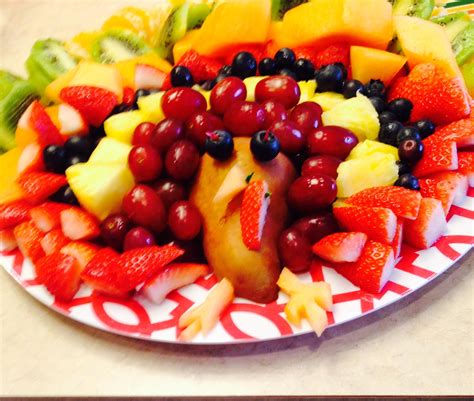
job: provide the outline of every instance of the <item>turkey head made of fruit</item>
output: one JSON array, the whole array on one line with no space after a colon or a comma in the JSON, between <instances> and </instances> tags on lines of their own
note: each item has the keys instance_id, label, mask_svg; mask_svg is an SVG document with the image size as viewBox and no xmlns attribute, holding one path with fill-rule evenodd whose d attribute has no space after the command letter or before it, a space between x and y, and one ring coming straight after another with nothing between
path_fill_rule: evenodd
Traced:
<instances>
[{"instance_id":1,"label":"turkey head made of fruit","mask_svg":"<svg viewBox=\"0 0 474 401\"><path fill-rule=\"evenodd\" d=\"M231 158L223 162L214 159L208 155L203 156L190 199L200 211L203 217L203 245L208 262L219 279L226 278L233 284L236 295L259 303L268 303L274 301L278 294L277 281L282 267L279 258L277 246L279 236L284 228L288 217L288 210L286 202L286 195L289 187L296 177L296 171L288 158L281 153L270 162L262 163L255 160L250 149L250 138L234 138L235 149ZM250 250L243 241L241 218L241 210L245 187L245 178L248 174L252 182L263 180L268 187L269 205L264 222L260 250Z\"/></svg>"}]
</instances>

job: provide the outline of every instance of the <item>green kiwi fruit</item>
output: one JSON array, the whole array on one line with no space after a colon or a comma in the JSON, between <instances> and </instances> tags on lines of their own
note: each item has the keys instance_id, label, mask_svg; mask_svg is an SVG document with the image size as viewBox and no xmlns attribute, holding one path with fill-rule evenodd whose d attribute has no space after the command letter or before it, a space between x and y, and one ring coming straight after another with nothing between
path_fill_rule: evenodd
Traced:
<instances>
[{"instance_id":1,"label":"green kiwi fruit","mask_svg":"<svg viewBox=\"0 0 474 401\"><path fill-rule=\"evenodd\" d=\"M412 16L427 19L431 17L433 10L435 6L435 0L389 0L393 5L393 15L400 16Z\"/></svg>"},{"instance_id":2,"label":"green kiwi fruit","mask_svg":"<svg viewBox=\"0 0 474 401\"><path fill-rule=\"evenodd\" d=\"M464 12L458 12L450 15L435 17L430 20L443 27L451 43L454 39L454 38L466 28L468 27L471 21L469 15Z\"/></svg>"},{"instance_id":3,"label":"green kiwi fruit","mask_svg":"<svg viewBox=\"0 0 474 401\"><path fill-rule=\"evenodd\" d=\"M185 35L188 29L188 18L190 6L188 2L185 3L173 9L164 23L159 36L155 45L157 53L162 57L171 60L172 56L172 51L173 45Z\"/></svg>"},{"instance_id":4,"label":"green kiwi fruit","mask_svg":"<svg viewBox=\"0 0 474 401\"><path fill-rule=\"evenodd\" d=\"M0 70L0 100L1 100L6 97L12 88L15 83L19 80L19 77L18 77L7 71Z\"/></svg>"},{"instance_id":5,"label":"green kiwi fruit","mask_svg":"<svg viewBox=\"0 0 474 401\"><path fill-rule=\"evenodd\" d=\"M471 21L467 27L457 35L451 43L455 54L457 63L461 66L468 61L474 56L474 21Z\"/></svg>"},{"instance_id":6,"label":"green kiwi fruit","mask_svg":"<svg viewBox=\"0 0 474 401\"><path fill-rule=\"evenodd\" d=\"M465 82L469 92L471 93L474 92L474 62L470 62L472 63L467 63L461 67L461 71L463 75L464 79Z\"/></svg>"},{"instance_id":7,"label":"green kiwi fruit","mask_svg":"<svg viewBox=\"0 0 474 401\"><path fill-rule=\"evenodd\" d=\"M194 29L200 28L204 22L204 21L211 12L214 6L204 3L190 3L187 19L187 31Z\"/></svg>"},{"instance_id":8,"label":"green kiwi fruit","mask_svg":"<svg viewBox=\"0 0 474 401\"><path fill-rule=\"evenodd\" d=\"M129 59L149 53L151 50L143 39L134 33L130 31L116 28L106 31L95 39L91 46L91 57L97 62L105 64L109 64Z\"/></svg>"},{"instance_id":9,"label":"green kiwi fruit","mask_svg":"<svg viewBox=\"0 0 474 401\"><path fill-rule=\"evenodd\" d=\"M272 20L282 20L284 15L287 11L304 3L308 3L308 0L272 0Z\"/></svg>"}]
</instances>

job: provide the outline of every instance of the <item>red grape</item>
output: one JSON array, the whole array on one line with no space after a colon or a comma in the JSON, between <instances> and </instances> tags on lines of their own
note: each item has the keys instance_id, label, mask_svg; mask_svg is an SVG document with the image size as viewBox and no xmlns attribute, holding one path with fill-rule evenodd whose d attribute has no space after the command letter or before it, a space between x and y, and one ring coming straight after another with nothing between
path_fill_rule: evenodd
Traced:
<instances>
[{"instance_id":1,"label":"red grape","mask_svg":"<svg viewBox=\"0 0 474 401\"><path fill-rule=\"evenodd\" d=\"M310 242L305 237L301 232L295 229L288 229L280 235L278 246L280 256L282 264L292 271L295 272L301 272L310 269L313 256Z\"/></svg>"},{"instance_id":2,"label":"red grape","mask_svg":"<svg viewBox=\"0 0 474 401\"><path fill-rule=\"evenodd\" d=\"M138 248L150 247L156 244L153 234L144 227L137 227L130 230L126 235L124 241L124 251L127 251Z\"/></svg>"},{"instance_id":3,"label":"red grape","mask_svg":"<svg viewBox=\"0 0 474 401\"><path fill-rule=\"evenodd\" d=\"M169 211L168 220L168 224L171 231L179 240L192 240L198 235L201 229L202 221L200 213L194 205L187 201L179 201L172 205Z\"/></svg>"},{"instance_id":4,"label":"red grape","mask_svg":"<svg viewBox=\"0 0 474 401\"><path fill-rule=\"evenodd\" d=\"M136 181L141 182L151 181L156 179L162 174L163 164L160 154L150 145L145 145L143 146L137 146L132 149L129 154L128 161L130 169L135 177Z\"/></svg>"},{"instance_id":5,"label":"red grape","mask_svg":"<svg viewBox=\"0 0 474 401\"><path fill-rule=\"evenodd\" d=\"M235 77L228 77L219 82L212 90L210 96L210 103L212 111L217 114L223 115L232 103L236 101L244 101L247 96L247 90L243 81Z\"/></svg>"},{"instance_id":6,"label":"red grape","mask_svg":"<svg viewBox=\"0 0 474 401\"><path fill-rule=\"evenodd\" d=\"M302 218L298 220L291 227L301 232L304 236L310 243L310 244L314 244L326 236L339 231L339 228L335 219L332 213L326 212Z\"/></svg>"},{"instance_id":7,"label":"red grape","mask_svg":"<svg viewBox=\"0 0 474 401\"><path fill-rule=\"evenodd\" d=\"M338 175L337 170L341 160L333 156L325 155L320 155L308 158L303 164L301 172L302 176L310 177L314 175L324 174L336 179Z\"/></svg>"},{"instance_id":8,"label":"red grape","mask_svg":"<svg viewBox=\"0 0 474 401\"><path fill-rule=\"evenodd\" d=\"M162 154L166 152L170 147L174 143L184 137L184 131L182 122L176 119L169 118L163 120L159 123L156 126L152 140L152 145Z\"/></svg>"},{"instance_id":9,"label":"red grape","mask_svg":"<svg viewBox=\"0 0 474 401\"><path fill-rule=\"evenodd\" d=\"M281 150L288 155L293 155L298 153L303 150L306 142L305 138L301 132L296 126L295 124L290 121L281 121L272 125L270 130L278 139L280 143Z\"/></svg>"},{"instance_id":10,"label":"red grape","mask_svg":"<svg viewBox=\"0 0 474 401\"><path fill-rule=\"evenodd\" d=\"M280 121L284 121L288 119L288 114L284 106L280 103L274 100L268 100L260 104L265 109L265 124L264 128L269 128L273 124Z\"/></svg>"},{"instance_id":11,"label":"red grape","mask_svg":"<svg viewBox=\"0 0 474 401\"><path fill-rule=\"evenodd\" d=\"M132 139L132 145L136 146L141 145L146 145L151 144L152 139L154 132L155 124L149 122L145 122L138 125L135 129Z\"/></svg>"},{"instance_id":12,"label":"red grape","mask_svg":"<svg viewBox=\"0 0 474 401\"><path fill-rule=\"evenodd\" d=\"M191 116L197 112L204 112L207 108L207 102L204 96L196 90L186 87L177 87L169 90L163 95L161 103L164 115L169 118L175 118L182 121L187 121Z\"/></svg>"},{"instance_id":13,"label":"red grape","mask_svg":"<svg viewBox=\"0 0 474 401\"><path fill-rule=\"evenodd\" d=\"M117 250L117 251L121 251L123 244L124 239L127 232L129 228L130 224L128 217L122 214L114 214L109 216L102 222L101 227L101 236L105 243L109 246Z\"/></svg>"},{"instance_id":14,"label":"red grape","mask_svg":"<svg viewBox=\"0 0 474 401\"><path fill-rule=\"evenodd\" d=\"M174 179L179 181L183 180L187 180L193 177L199 165L200 159L199 151L191 141L187 140L181 140L174 143L170 148L166 154L165 165L167 173Z\"/></svg>"},{"instance_id":15,"label":"red grape","mask_svg":"<svg viewBox=\"0 0 474 401\"><path fill-rule=\"evenodd\" d=\"M274 100L282 104L286 109L290 109L297 105L301 96L301 92L298 84L292 77L280 75L281 76L272 76L259 81L255 90L255 95L257 102L261 103L267 100Z\"/></svg>"},{"instance_id":16,"label":"red grape","mask_svg":"<svg viewBox=\"0 0 474 401\"><path fill-rule=\"evenodd\" d=\"M312 129L316 129L322 125L322 115L323 111L321 107L317 104L313 102L304 102L299 104L290 112L289 119L295 123L298 128L302 131L304 135L308 134Z\"/></svg>"},{"instance_id":17,"label":"red grape","mask_svg":"<svg viewBox=\"0 0 474 401\"><path fill-rule=\"evenodd\" d=\"M358 141L357 137L350 131L344 128L335 126L325 126L312 131L309 133L307 138L309 154L312 155L316 155L321 154L334 156L342 160L345 160L353 148L357 145Z\"/></svg>"},{"instance_id":18,"label":"red grape","mask_svg":"<svg viewBox=\"0 0 474 401\"><path fill-rule=\"evenodd\" d=\"M187 121L186 126L186 138L190 140L197 146L202 149L204 147L207 136L206 135L207 132L211 132L216 130L220 130L224 128L224 125L221 119L215 115L209 112L201 112L194 115Z\"/></svg>"},{"instance_id":19,"label":"red grape","mask_svg":"<svg viewBox=\"0 0 474 401\"><path fill-rule=\"evenodd\" d=\"M163 179L158 182L154 185L154 189L160 197L164 205L168 209L174 203L178 201L186 199L186 191L184 187L180 184L168 179Z\"/></svg>"},{"instance_id":20,"label":"red grape","mask_svg":"<svg viewBox=\"0 0 474 401\"><path fill-rule=\"evenodd\" d=\"M166 226L166 211L162 201L158 194L150 187L143 185L137 185L124 197L122 205L123 210L127 215L135 224L140 225L153 230L158 233L164 230Z\"/></svg>"},{"instance_id":21,"label":"red grape","mask_svg":"<svg viewBox=\"0 0 474 401\"><path fill-rule=\"evenodd\" d=\"M265 111L261 106L254 102L245 102L241 101L232 103L224 115L224 125L226 129L236 136L251 136L255 133L263 129L265 122Z\"/></svg>"},{"instance_id":22,"label":"red grape","mask_svg":"<svg viewBox=\"0 0 474 401\"><path fill-rule=\"evenodd\" d=\"M337 187L334 179L325 175L315 175L311 177L301 177L295 180L290 187L288 194L288 203L294 210L302 214L310 214L330 206L335 201L337 193Z\"/></svg>"}]
</instances>

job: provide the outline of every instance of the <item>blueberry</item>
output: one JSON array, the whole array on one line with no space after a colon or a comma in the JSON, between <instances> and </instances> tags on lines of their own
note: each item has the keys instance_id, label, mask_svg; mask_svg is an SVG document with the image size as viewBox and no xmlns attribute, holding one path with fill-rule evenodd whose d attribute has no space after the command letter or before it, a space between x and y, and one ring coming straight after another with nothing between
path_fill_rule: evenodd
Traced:
<instances>
[{"instance_id":1,"label":"blueberry","mask_svg":"<svg viewBox=\"0 0 474 401\"><path fill-rule=\"evenodd\" d=\"M370 80L365 86L365 90L368 97L379 97L383 99L385 99L386 95L386 90L385 86L382 81L378 80Z\"/></svg>"},{"instance_id":2,"label":"blueberry","mask_svg":"<svg viewBox=\"0 0 474 401\"><path fill-rule=\"evenodd\" d=\"M55 202L78 206L80 204L79 203L75 195L72 190L69 186L65 186L61 188L49 198Z\"/></svg>"},{"instance_id":3,"label":"blueberry","mask_svg":"<svg viewBox=\"0 0 474 401\"><path fill-rule=\"evenodd\" d=\"M278 72L279 75L288 76L294 79L295 81L298 80L297 77L296 73L292 70L285 68L286 69L282 69L279 71Z\"/></svg>"},{"instance_id":4,"label":"blueberry","mask_svg":"<svg viewBox=\"0 0 474 401\"><path fill-rule=\"evenodd\" d=\"M66 160L66 168L77 164L86 162L88 159L89 158L82 155L73 155L75 156L67 157Z\"/></svg>"},{"instance_id":5,"label":"blueberry","mask_svg":"<svg viewBox=\"0 0 474 401\"><path fill-rule=\"evenodd\" d=\"M388 110L396 115L398 120L403 123L409 120L413 108L413 104L410 100L403 98L399 98L391 101L388 105Z\"/></svg>"},{"instance_id":6,"label":"blueberry","mask_svg":"<svg viewBox=\"0 0 474 401\"><path fill-rule=\"evenodd\" d=\"M224 65L223 68L222 66L218 72L218 75L222 75L227 77L232 76L232 66L230 65Z\"/></svg>"},{"instance_id":7,"label":"blueberry","mask_svg":"<svg viewBox=\"0 0 474 401\"><path fill-rule=\"evenodd\" d=\"M343 71L341 67L337 65L334 64L323 67L315 73L315 77L317 82L317 92L326 92L330 91L335 92L340 92L342 89L342 85L344 80L343 75Z\"/></svg>"},{"instance_id":8,"label":"blueberry","mask_svg":"<svg viewBox=\"0 0 474 401\"><path fill-rule=\"evenodd\" d=\"M402 128L403 128L402 124L396 121L382 124L379 132L378 140L383 143L395 146L397 145L397 135Z\"/></svg>"},{"instance_id":9,"label":"blueberry","mask_svg":"<svg viewBox=\"0 0 474 401\"><path fill-rule=\"evenodd\" d=\"M110 115L111 116L122 113L130 111L137 110L138 107L136 103L135 103L131 105L127 104L120 104L114 107Z\"/></svg>"},{"instance_id":10,"label":"blueberry","mask_svg":"<svg viewBox=\"0 0 474 401\"><path fill-rule=\"evenodd\" d=\"M239 52L235 57L233 61L231 70L232 74L242 79L244 79L248 77L255 76L257 72L257 63L254 57L251 53L247 52Z\"/></svg>"},{"instance_id":11,"label":"blueberry","mask_svg":"<svg viewBox=\"0 0 474 401\"><path fill-rule=\"evenodd\" d=\"M384 111L379 114L379 120L380 124L385 124L389 122L397 121L397 116L391 112L387 111Z\"/></svg>"},{"instance_id":12,"label":"blueberry","mask_svg":"<svg viewBox=\"0 0 474 401\"><path fill-rule=\"evenodd\" d=\"M88 159L92 151L92 145L90 140L88 137L74 136L69 138L64 145L65 150L68 157L72 157L78 155L84 156Z\"/></svg>"},{"instance_id":13,"label":"blueberry","mask_svg":"<svg viewBox=\"0 0 474 401\"><path fill-rule=\"evenodd\" d=\"M364 93L364 85L358 80L348 80L343 83L342 93L346 99L352 98L356 96L358 92L359 93Z\"/></svg>"},{"instance_id":14,"label":"blueberry","mask_svg":"<svg viewBox=\"0 0 474 401\"><path fill-rule=\"evenodd\" d=\"M195 83L192 75L190 71L187 67L178 65L174 67L171 71L171 83L173 87L192 87Z\"/></svg>"},{"instance_id":15,"label":"blueberry","mask_svg":"<svg viewBox=\"0 0 474 401\"><path fill-rule=\"evenodd\" d=\"M308 154L304 151L299 153L298 153L291 158L291 160L295 168L298 172L302 172L301 171L303 164L308 157Z\"/></svg>"},{"instance_id":16,"label":"blueberry","mask_svg":"<svg viewBox=\"0 0 474 401\"><path fill-rule=\"evenodd\" d=\"M382 98L378 97L370 97L370 100L372 104L376 110L378 114L382 113L386 108L387 106L385 102Z\"/></svg>"},{"instance_id":17,"label":"blueberry","mask_svg":"<svg viewBox=\"0 0 474 401\"><path fill-rule=\"evenodd\" d=\"M417 178L411 174L405 174L401 176L400 176L398 180L396 181L394 185L397 186L412 190L420 190L419 182Z\"/></svg>"},{"instance_id":18,"label":"blueberry","mask_svg":"<svg viewBox=\"0 0 474 401\"><path fill-rule=\"evenodd\" d=\"M434 123L430 120L426 119L422 119L415 123L415 127L419 130L422 139L424 139L431 135L435 132L436 127Z\"/></svg>"},{"instance_id":19,"label":"blueberry","mask_svg":"<svg viewBox=\"0 0 474 401\"><path fill-rule=\"evenodd\" d=\"M341 68L343 75L343 81L347 80L348 74L348 72L344 64L340 62L337 62L333 64Z\"/></svg>"},{"instance_id":20,"label":"blueberry","mask_svg":"<svg viewBox=\"0 0 474 401\"><path fill-rule=\"evenodd\" d=\"M204 81L204 82L200 84L201 89L205 91L209 91L212 90L217 83L216 79L212 80L210 80Z\"/></svg>"},{"instance_id":21,"label":"blueberry","mask_svg":"<svg viewBox=\"0 0 474 401\"><path fill-rule=\"evenodd\" d=\"M267 162L272 160L279 154L280 150L280 144L277 138L274 134L269 131L260 131L253 135L250 145L251 150L254 158L261 162Z\"/></svg>"},{"instance_id":22,"label":"blueberry","mask_svg":"<svg viewBox=\"0 0 474 401\"><path fill-rule=\"evenodd\" d=\"M304 59L301 58L296 61L294 65L293 69L296 74L298 81L307 81L313 79L314 79L315 69L313 64L310 60Z\"/></svg>"},{"instance_id":23,"label":"blueberry","mask_svg":"<svg viewBox=\"0 0 474 401\"><path fill-rule=\"evenodd\" d=\"M229 132L222 130L216 130L208 135L206 139L205 146L205 150L209 155L215 159L222 161L226 160L232 155L234 148L234 144L232 136Z\"/></svg>"},{"instance_id":24,"label":"blueberry","mask_svg":"<svg viewBox=\"0 0 474 401\"><path fill-rule=\"evenodd\" d=\"M135 94L135 101L142 97L149 96L151 93L151 91L146 89L138 89Z\"/></svg>"},{"instance_id":25,"label":"blueberry","mask_svg":"<svg viewBox=\"0 0 474 401\"><path fill-rule=\"evenodd\" d=\"M398 133L396 138L396 142L397 146L399 146L401 142L402 142L407 139L413 139L417 141L421 141L421 137L419 131L415 127L411 127L409 126L407 127L403 127Z\"/></svg>"},{"instance_id":26,"label":"blueberry","mask_svg":"<svg viewBox=\"0 0 474 401\"><path fill-rule=\"evenodd\" d=\"M263 58L260 62L258 66L258 69L261 76L265 76L274 75L276 72L276 68L274 60L272 58L266 57L268 58Z\"/></svg>"},{"instance_id":27,"label":"blueberry","mask_svg":"<svg viewBox=\"0 0 474 401\"><path fill-rule=\"evenodd\" d=\"M401 176L406 174L410 174L412 170L411 171L411 167L409 164L399 161L397 161L397 166L398 164L399 170L398 175Z\"/></svg>"},{"instance_id":28,"label":"blueberry","mask_svg":"<svg viewBox=\"0 0 474 401\"><path fill-rule=\"evenodd\" d=\"M274 57L276 68L280 70L286 68L292 69L296 59L295 53L291 49L287 48L283 48L279 50L278 50L275 55Z\"/></svg>"},{"instance_id":29,"label":"blueberry","mask_svg":"<svg viewBox=\"0 0 474 401\"><path fill-rule=\"evenodd\" d=\"M63 146L56 145L51 145L46 147L43 151L43 160L47 171L55 173L60 174L64 173L66 166L66 152Z\"/></svg>"},{"instance_id":30,"label":"blueberry","mask_svg":"<svg viewBox=\"0 0 474 401\"><path fill-rule=\"evenodd\" d=\"M405 139L400 143L398 151L399 157L401 161L412 165L421 159L423 155L424 147L423 143L421 141L413 139Z\"/></svg>"}]
</instances>

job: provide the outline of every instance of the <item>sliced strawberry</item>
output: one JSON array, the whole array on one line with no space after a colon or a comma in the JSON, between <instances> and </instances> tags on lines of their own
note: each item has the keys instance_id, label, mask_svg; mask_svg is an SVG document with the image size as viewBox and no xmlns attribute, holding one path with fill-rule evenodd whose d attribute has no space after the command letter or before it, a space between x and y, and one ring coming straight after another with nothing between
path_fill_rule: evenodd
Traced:
<instances>
[{"instance_id":1,"label":"sliced strawberry","mask_svg":"<svg viewBox=\"0 0 474 401\"><path fill-rule=\"evenodd\" d=\"M171 83L171 76L169 72L166 76L162 85L162 91L166 91L172 88L173 87Z\"/></svg>"},{"instance_id":2,"label":"sliced strawberry","mask_svg":"<svg viewBox=\"0 0 474 401\"><path fill-rule=\"evenodd\" d=\"M432 246L442 235L445 232L447 225L446 219L442 204L439 200L430 198L423 198L421 202L420 212L416 220L412 221L406 221L404 228L404 241L410 245L422 249L426 249Z\"/></svg>"},{"instance_id":3,"label":"sliced strawberry","mask_svg":"<svg viewBox=\"0 0 474 401\"><path fill-rule=\"evenodd\" d=\"M463 148L468 147L474 145L474 118L471 117L454 122L436 130L434 134L430 136L430 141L435 142L440 142L451 141L456 143L458 148Z\"/></svg>"},{"instance_id":4,"label":"sliced strawberry","mask_svg":"<svg viewBox=\"0 0 474 401\"><path fill-rule=\"evenodd\" d=\"M261 246L261 241L267 213L270 201L270 194L268 194L268 185L264 180L251 181L244 192L241 209L240 220L242 236L244 244L246 245L248 249L258 251Z\"/></svg>"},{"instance_id":5,"label":"sliced strawberry","mask_svg":"<svg viewBox=\"0 0 474 401\"><path fill-rule=\"evenodd\" d=\"M62 248L70 242L70 240L64 236L60 229L56 229L49 232L42 238L41 242L41 246L45 254L48 255L59 252Z\"/></svg>"},{"instance_id":6,"label":"sliced strawberry","mask_svg":"<svg viewBox=\"0 0 474 401\"><path fill-rule=\"evenodd\" d=\"M373 241L368 241L358 262L337 264L334 269L355 285L360 287L361 289L370 293L379 293L384 287L393 271L395 262L393 250L391 246Z\"/></svg>"},{"instance_id":7,"label":"sliced strawberry","mask_svg":"<svg viewBox=\"0 0 474 401\"><path fill-rule=\"evenodd\" d=\"M209 268L207 265L187 263L175 263L169 265L156 276L150 280L142 287L141 292L151 301L157 304L161 304L169 293L177 289L193 283L200 277L209 273Z\"/></svg>"},{"instance_id":8,"label":"sliced strawberry","mask_svg":"<svg viewBox=\"0 0 474 401\"><path fill-rule=\"evenodd\" d=\"M78 110L90 125L97 127L99 127L111 113L114 108L118 103L117 96L112 92L102 88L87 86L74 86L72 87L67 87L61 90L60 95L61 100L69 104Z\"/></svg>"},{"instance_id":9,"label":"sliced strawberry","mask_svg":"<svg viewBox=\"0 0 474 401\"><path fill-rule=\"evenodd\" d=\"M356 262L360 257L363 249L367 241L367 236L365 233L357 232L343 232L339 233L335 233L325 237L313 245L312 249L315 254L325 260L336 263L347 262Z\"/></svg>"},{"instance_id":10,"label":"sliced strawberry","mask_svg":"<svg viewBox=\"0 0 474 401\"><path fill-rule=\"evenodd\" d=\"M77 292L80 286L80 271L81 271L77 262L73 257L59 253L53 253L38 260L35 264L38 279L48 290L52 294L59 300L67 302L71 300Z\"/></svg>"},{"instance_id":11,"label":"sliced strawberry","mask_svg":"<svg viewBox=\"0 0 474 401\"><path fill-rule=\"evenodd\" d=\"M123 100L122 102L124 105L131 106L134 104L135 100L135 91L134 89L129 87L125 87L123 91Z\"/></svg>"},{"instance_id":12,"label":"sliced strawberry","mask_svg":"<svg viewBox=\"0 0 474 401\"><path fill-rule=\"evenodd\" d=\"M18 170L19 176L26 173L44 171L43 148L39 144L35 143L31 143L24 148L22 152L18 161Z\"/></svg>"},{"instance_id":13,"label":"sliced strawberry","mask_svg":"<svg viewBox=\"0 0 474 401\"><path fill-rule=\"evenodd\" d=\"M423 157L416 165L413 171L413 174L418 177L424 177L438 172L445 171L456 170L458 167L458 161L456 144L455 142L447 141L442 142L430 140L430 136L423 141L424 147Z\"/></svg>"},{"instance_id":14,"label":"sliced strawberry","mask_svg":"<svg viewBox=\"0 0 474 401\"><path fill-rule=\"evenodd\" d=\"M100 232L99 222L93 215L78 207L70 207L60 212L60 218L61 228L65 236L74 241L79 240L88 240L93 239L99 236Z\"/></svg>"},{"instance_id":15,"label":"sliced strawberry","mask_svg":"<svg viewBox=\"0 0 474 401\"><path fill-rule=\"evenodd\" d=\"M346 230L358 232L362 232L368 235L372 240L389 244L392 242L395 235L397 224L397 218L393 212L388 208L353 206L346 206L344 207L334 207L333 212L340 226Z\"/></svg>"},{"instance_id":16,"label":"sliced strawberry","mask_svg":"<svg viewBox=\"0 0 474 401\"><path fill-rule=\"evenodd\" d=\"M220 61L212 58L199 55L196 51L191 49L184 53L180 60L178 61L177 65L183 66L187 67L190 71L196 83L209 80L213 79L217 76L220 69L223 65Z\"/></svg>"},{"instance_id":17,"label":"sliced strawberry","mask_svg":"<svg viewBox=\"0 0 474 401\"><path fill-rule=\"evenodd\" d=\"M13 229L3 229L5 230L0 230L0 252L8 252L13 250L17 248L17 243L14 234Z\"/></svg>"},{"instance_id":18,"label":"sliced strawberry","mask_svg":"<svg viewBox=\"0 0 474 401\"><path fill-rule=\"evenodd\" d=\"M60 227L60 213L64 210L71 207L65 204L53 202L46 202L38 206L34 207L30 210L30 215L32 220L39 229L44 232L48 232L56 228Z\"/></svg>"},{"instance_id":19,"label":"sliced strawberry","mask_svg":"<svg viewBox=\"0 0 474 401\"><path fill-rule=\"evenodd\" d=\"M135 68L135 81L134 81L136 89L161 89L167 74L152 66L144 64L137 64Z\"/></svg>"},{"instance_id":20,"label":"sliced strawberry","mask_svg":"<svg viewBox=\"0 0 474 401\"><path fill-rule=\"evenodd\" d=\"M43 147L50 145L61 145L64 141L58 129L53 122L39 101L35 101L32 105L30 119L29 123L38 134L38 138L39 144Z\"/></svg>"},{"instance_id":21,"label":"sliced strawberry","mask_svg":"<svg viewBox=\"0 0 474 401\"><path fill-rule=\"evenodd\" d=\"M29 258L34 262L39 259L45 255L41 245L41 241L44 237L44 233L39 230L32 221L28 221L20 224L15 227L13 231L17 243L20 250L25 256Z\"/></svg>"},{"instance_id":22,"label":"sliced strawberry","mask_svg":"<svg viewBox=\"0 0 474 401\"><path fill-rule=\"evenodd\" d=\"M373 207L380 207L387 208L393 211L394 214L400 217L413 220L418 214L421 198L422 198L419 192L395 186L387 186L385 187L376 187L367 189L355 194L346 200L346 203L351 205Z\"/></svg>"},{"instance_id":23,"label":"sliced strawberry","mask_svg":"<svg viewBox=\"0 0 474 401\"><path fill-rule=\"evenodd\" d=\"M391 244L392 247L394 251L394 255L397 259L400 255L402 246L403 238L403 232L404 224L403 219L399 219L396 230L395 236Z\"/></svg>"},{"instance_id":24,"label":"sliced strawberry","mask_svg":"<svg viewBox=\"0 0 474 401\"><path fill-rule=\"evenodd\" d=\"M82 241L73 241L70 242L60 249L60 253L72 256L76 259L81 269L81 271L84 270L87 265L94 257L100 249L97 245Z\"/></svg>"},{"instance_id":25,"label":"sliced strawberry","mask_svg":"<svg viewBox=\"0 0 474 401\"><path fill-rule=\"evenodd\" d=\"M474 152L458 152L458 169L457 171L463 174L467 177L469 186L474 187Z\"/></svg>"},{"instance_id":26,"label":"sliced strawberry","mask_svg":"<svg viewBox=\"0 0 474 401\"><path fill-rule=\"evenodd\" d=\"M411 121L416 121L427 118L431 120L437 125L442 125L450 123L469 116L470 112L470 107L469 96L460 77L450 78L442 68L434 64L427 63L415 66L411 71L407 77L401 78L394 82L389 93L389 101L398 98L405 98L411 101L414 106L411 115Z\"/></svg>"},{"instance_id":27,"label":"sliced strawberry","mask_svg":"<svg viewBox=\"0 0 474 401\"><path fill-rule=\"evenodd\" d=\"M28 202L21 200L5 204L0 206L0 230L12 227L30 219L29 213L31 206Z\"/></svg>"},{"instance_id":28,"label":"sliced strawberry","mask_svg":"<svg viewBox=\"0 0 474 401\"><path fill-rule=\"evenodd\" d=\"M34 172L32 173L24 174L17 181L25 194L25 199L33 204L37 204L45 200L59 190L59 189L67 184L66 176L62 175L44 172Z\"/></svg>"},{"instance_id":29,"label":"sliced strawberry","mask_svg":"<svg viewBox=\"0 0 474 401\"><path fill-rule=\"evenodd\" d=\"M346 69L348 69L350 65L350 46L343 44L334 44L322 50L321 50L316 53L315 60L314 64L316 68L320 68L324 66L332 64L339 63L343 64Z\"/></svg>"}]
</instances>

